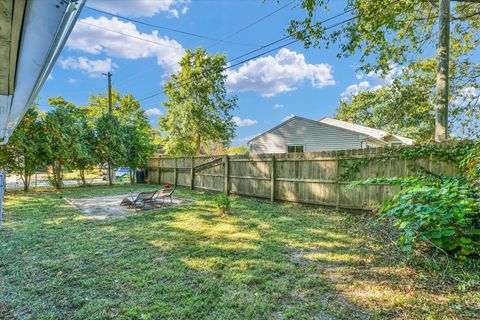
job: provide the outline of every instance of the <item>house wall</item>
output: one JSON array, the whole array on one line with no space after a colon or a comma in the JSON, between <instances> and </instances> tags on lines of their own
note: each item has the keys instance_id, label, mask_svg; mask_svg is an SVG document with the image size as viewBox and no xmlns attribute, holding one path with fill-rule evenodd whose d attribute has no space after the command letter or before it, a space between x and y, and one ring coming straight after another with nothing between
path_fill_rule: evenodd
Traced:
<instances>
[{"instance_id":1,"label":"house wall","mask_svg":"<svg viewBox=\"0 0 480 320\"><path fill-rule=\"evenodd\" d=\"M369 137L366 141L368 145L369 148L378 148L386 146L384 145L388 145L390 144L380 143L380 142L370 138Z\"/></svg>"},{"instance_id":2,"label":"house wall","mask_svg":"<svg viewBox=\"0 0 480 320\"><path fill-rule=\"evenodd\" d=\"M268 132L252 141L249 145L253 153L285 153L287 145L304 145L306 152L357 149L361 148L361 142L366 140L366 136L324 124L311 120L295 117L284 123L280 126Z\"/></svg>"}]
</instances>

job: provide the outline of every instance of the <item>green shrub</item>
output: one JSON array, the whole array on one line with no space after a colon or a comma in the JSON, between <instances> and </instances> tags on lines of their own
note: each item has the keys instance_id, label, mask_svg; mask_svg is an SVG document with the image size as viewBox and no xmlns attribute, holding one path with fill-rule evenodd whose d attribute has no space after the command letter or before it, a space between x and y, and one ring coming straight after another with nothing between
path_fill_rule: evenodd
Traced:
<instances>
[{"instance_id":1,"label":"green shrub","mask_svg":"<svg viewBox=\"0 0 480 320\"><path fill-rule=\"evenodd\" d=\"M369 179L352 183L350 187L367 184L386 183L403 188L400 192L385 202L379 212L380 216L379 221L391 221L403 231L400 241L406 250L410 249L415 242L430 242L450 253L454 254L458 257L480 254L480 209L475 186L464 178L457 178L409 177L404 178Z\"/></svg>"},{"instance_id":2,"label":"green shrub","mask_svg":"<svg viewBox=\"0 0 480 320\"><path fill-rule=\"evenodd\" d=\"M227 193L223 192L216 196L214 200L215 204L216 205L218 210L222 215L230 213L231 203L231 201Z\"/></svg>"}]
</instances>

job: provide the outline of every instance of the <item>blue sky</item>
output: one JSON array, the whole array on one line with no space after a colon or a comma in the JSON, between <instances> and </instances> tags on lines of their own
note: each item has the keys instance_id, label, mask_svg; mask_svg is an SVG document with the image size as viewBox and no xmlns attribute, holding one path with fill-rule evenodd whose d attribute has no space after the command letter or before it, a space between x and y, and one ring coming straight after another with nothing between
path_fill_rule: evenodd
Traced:
<instances>
[{"instance_id":1,"label":"blue sky","mask_svg":"<svg viewBox=\"0 0 480 320\"><path fill-rule=\"evenodd\" d=\"M231 59L283 37L291 19L301 18L304 12L287 1L233 0L194 0L190 1L154 0L88 0L87 6L152 24L202 35L214 39L224 39L230 35L235 34L223 42L178 33L163 29L148 27L85 8L50 76L39 95L39 103L42 109L47 109L47 98L58 95L78 105L86 105L90 94L105 93L107 80L101 73L109 71L113 72L113 87L123 94L132 93L138 100L160 91L163 83L171 73L176 71L184 50L202 46L210 53L225 53ZM341 98L359 90L385 85L396 71L383 80L375 74L363 75L354 72L358 66L358 56L340 60L336 56L338 48L305 50L301 44L295 43L229 70L227 85L228 91L238 96L238 108L233 112L238 125L237 136L231 145L245 144L252 137L278 124L291 115L298 115L313 119L319 119L325 116L333 116ZM162 104L166 97L161 94L141 102L151 120L153 127L157 126L158 117L166 112ZM346 2L339 0L332 2L329 12L318 12L317 19L322 20L342 12ZM328 23L334 24L349 17L345 15ZM247 28L253 22L269 14L267 18ZM278 13L270 14L283 7Z\"/></svg>"}]
</instances>

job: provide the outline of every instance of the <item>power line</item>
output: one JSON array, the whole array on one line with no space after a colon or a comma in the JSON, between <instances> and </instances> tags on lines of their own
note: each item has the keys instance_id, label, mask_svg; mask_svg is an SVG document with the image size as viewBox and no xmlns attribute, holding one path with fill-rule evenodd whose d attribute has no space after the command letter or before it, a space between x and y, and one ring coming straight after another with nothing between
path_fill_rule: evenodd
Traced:
<instances>
[{"instance_id":1,"label":"power line","mask_svg":"<svg viewBox=\"0 0 480 320\"><path fill-rule=\"evenodd\" d=\"M211 41L224 42L232 44L247 46L254 47L258 47L258 45L249 44L237 42L233 42L225 41L225 39L220 39L214 38L207 36L186 31L181 30L163 26L153 24L134 19L101 10L87 6L84 8L88 8L90 10L105 14L122 19L128 21L147 26L153 28L161 29L181 34L199 38L209 40Z\"/></svg>"},{"instance_id":2,"label":"power line","mask_svg":"<svg viewBox=\"0 0 480 320\"><path fill-rule=\"evenodd\" d=\"M280 11L290 6L294 1L291 1L283 6L254 21L251 23L227 36L220 41L206 48L206 50L216 46L219 43L231 38L236 35L251 27L264 20L275 14Z\"/></svg>"},{"instance_id":3,"label":"power line","mask_svg":"<svg viewBox=\"0 0 480 320\"><path fill-rule=\"evenodd\" d=\"M224 71L235 67L239 65L247 62L277 50L290 45L299 41L300 40L295 39L295 40L269 50L244 60L224 68Z\"/></svg>"},{"instance_id":4,"label":"power line","mask_svg":"<svg viewBox=\"0 0 480 320\"><path fill-rule=\"evenodd\" d=\"M293 37L289 35L282 38L266 44L259 48L243 54L230 60L229 62L232 62L248 55L280 42L287 39L292 38ZM348 13L354 10L350 9L343 12L324 20L319 23L324 23L330 21ZM328 28L335 27L333 26L332 26Z\"/></svg>"},{"instance_id":5,"label":"power line","mask_svg":"<svg viewBox=\"0 0 480 320\"><path fill-rule=\"evenodd\" d=\"M158 42L128 34L117 31L93 24L85 22L85 21L80 20L77 22L87 25L101 29L114 33L133 38L151 43L166 47L177 49L179 49L179 47L171 46Z\"/></svg>"},{"instance_id":6,"label":"power line","mask_svg":"<svg viewBox=\"0 0 480 320\"><path fill-rule=\"evenodd\" d=\"M261 53L252 57L245 59L239 62L229 66L222 69L222 72L244 63L252 60L269 53L279 49L286 46L290 45L299 41L300 40L296 39L286 44L282 45ZM335 24L325 28L326 31L340 25L356 19L356 16L347 19L339 22ZM159 95L163 93L163 89L152 93L150 95L140 99L137 101L143 101L154 97ZM177 86L183 85L184 84L189 82L187 81L192 81L192 79L187 79L186 81L180 82ZM281 39L271 42L271 44L276 43L282 40L289 38L290 37L285 37ZM329 17L328 21L332 19ZM247 55L252 53L250 51ZM198 80L197 78L193 80ZM234 58L237 59L239 58Z\"/></svg>"},{"instance_id":7,"label":"power line","mask_svg":"<svg viewBox=\"0 0 480 320\"><path fill-rule=\"evenodd\" d=\"M252 22L231 34L226 37L222 39L216 39L216 43L204 49L207 50L211 48L222 42L227 43L231 43L226 40L238 34L260 22L266 19L287 7L291 5L295 1L291 1L285 5ZM120 17L127 20L136 22L150 26L154 26L154 25L146 23L136 20L116 15L89 7L88 8L100 12L107 14L111 14L113 16ZM134 75L115 84L117 85L122 84L136 78L140 75L144 74L150 70L145 70ZM263 45L256 49L250 52L256 52L262 49L271 45L270 43L269 45ZM177 63L166 67L171 67ZM240 56L242 57L249 54L247 54ZM280 42L279 40L274 43ZM289 36L284 39L291 37ZM169 30L171 28L166 28ZM342 13L345 14L346 12Z\"/></svg>"},{"instance_id":8,"label":"power line","mask_svg":"<svg viewBox=\"0 0 480 320\"><path fill-rule=\"evenodd\" d=\"M294 40L288 43L269 50L265 52L259 54L253 57L246 59L235 64L224 68L221 70L222 72L239 65L252 60L259 57L279 49L297 42L300 40ZM159 95L163 93L163 89L158 91L157 91L152 94L148 96L138 100L140 102L154 97ZM185 83L189 83L187 82L192 80L188 78L188 81L179 83L178 86L179 86Z\"/></svg>"}]
</instances>

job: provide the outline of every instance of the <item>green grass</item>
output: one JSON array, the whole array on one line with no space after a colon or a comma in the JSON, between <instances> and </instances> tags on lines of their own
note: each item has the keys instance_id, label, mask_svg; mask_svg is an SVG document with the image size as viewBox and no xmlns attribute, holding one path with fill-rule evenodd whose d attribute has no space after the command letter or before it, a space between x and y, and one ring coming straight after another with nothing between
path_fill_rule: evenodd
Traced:
<instances>
[{"instance_id":1,"label":"green grass","mask_svg":"<svg viewBox=\"0 0 480 320\"><path fill-rule=\"evenodd\" d=\"M478 281L479 266L470 260L452 269L452 260L444 273L445 259L431 260L421 256L403 253L385 236L385 228L373 226L368 216L288 204L275 204L255 199L235 198L232 204L232 214L223 216L216 213L213 201L215 194L178 190L178 196L196 200L194 204L160 210L148 210L127 218L105 221L89 220L80 212L66 203L63 198L116 194L148 188L144 186L118 186L110 187L71 188L56 192L46 190L34 194L6 193L6 219L0 238L0 319L356 319L383 319L390 318L413 319L477 318L480 306L480 293L472 279ZM451 271L462 279L452 282Z\"/></svg>"}]
</instances>

